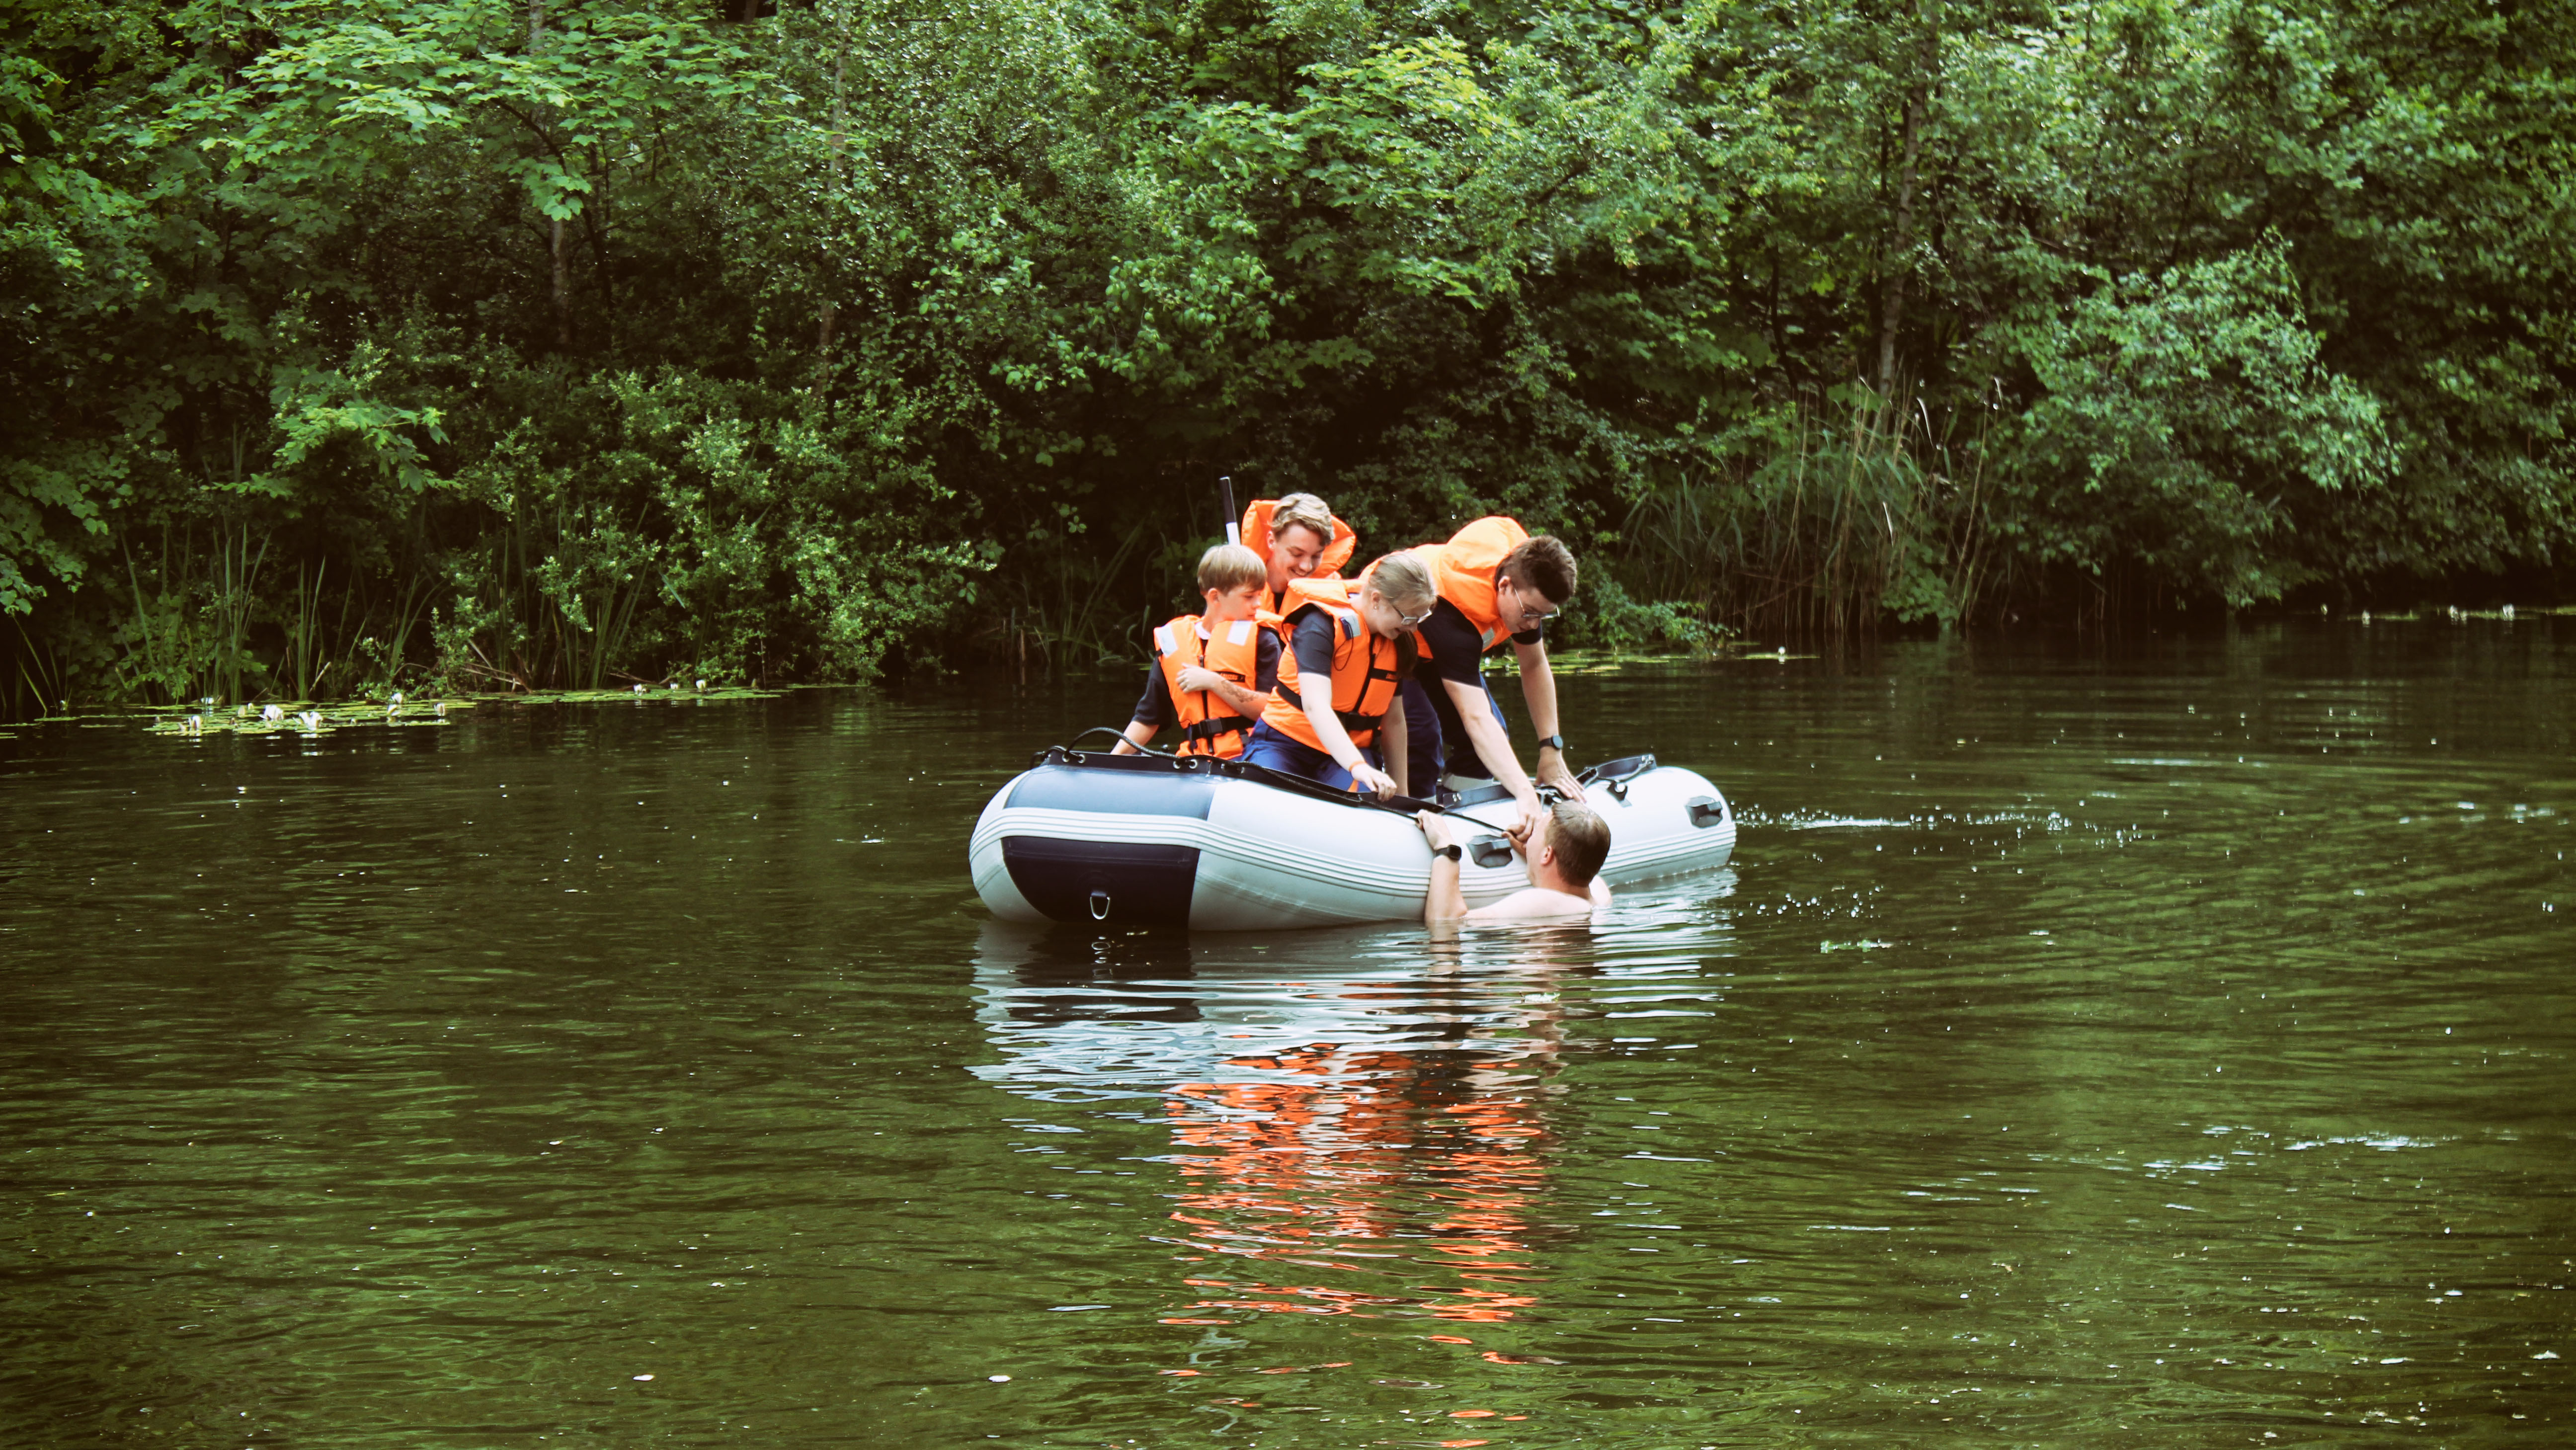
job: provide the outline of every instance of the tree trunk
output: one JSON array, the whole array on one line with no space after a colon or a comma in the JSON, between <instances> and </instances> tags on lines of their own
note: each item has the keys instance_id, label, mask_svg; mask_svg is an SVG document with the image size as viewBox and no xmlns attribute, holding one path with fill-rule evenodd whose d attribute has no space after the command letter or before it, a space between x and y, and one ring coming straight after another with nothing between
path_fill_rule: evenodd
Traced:
<instances>
[{"instance_id":1,"label":"tree trunk","mask_svg":"<svg viewBox=\"0 0 2576 1450\"><path fill-rule=\"evenodd\" d=\"M1921 26L1917 42L1914 85L1909 91L1902 124L1902 154L1893 224L1887 250L1882 289L1877 385L1880 396L1892 406L1895 394L1897 340L1902 321L1908 255L1912 245L1913 209L1923 132L1939 63L1940 0L1916 7Z\"/></svg>"},{"instance_id":2,"label":"tree trunk","mask_svg":"<svg viewBox=\"0 0 2576 1450\"><path fill-rule=\"evenodd\" d=\"M839 51L835 60L832 124L828 135L830 188L828 194L835 203L843 197L846 180L846 90L847 36L845 26L839 36ZM818 347L828 351L834 342L838 308L829 291L833 284L834 271L828 253L822 260L822 283L826 294L819 306ZM824 234L831 235L831 229L827 224Z\"/></svg>"},{"instance_id":3,"label":"tree trunk","mask_svg":"<svg viewBox=\"0 0 2576 1450\"><path fill-rule=\"evenodd\" d=\"M558 347L568 350L572 344L572 334L566 249L566 231L563 219L551 218L550 245L552 276L551 299L556 321L556 339ZM543 48L546 11L545 0L528 0L528 50L532 56Z\"/></svg>"},{"instance_id":4,"label":"tree trunk","mask_svg":"<svg viewBox=\"0 0 2576 1450\"><path fill-rule=\"evenodd\" d=\"M553 218L552 223L552 300L557 322L557 345L568 350L572 345L572 323L569 293L565 222L560 218Z\"/></svg>"}]
</instances>

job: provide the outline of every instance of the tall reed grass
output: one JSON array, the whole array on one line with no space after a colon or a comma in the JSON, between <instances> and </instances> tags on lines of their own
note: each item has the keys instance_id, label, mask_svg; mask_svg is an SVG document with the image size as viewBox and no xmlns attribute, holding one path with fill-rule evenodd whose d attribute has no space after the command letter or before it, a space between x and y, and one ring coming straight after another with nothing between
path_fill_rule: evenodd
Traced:
<instances>
[{"instance_id":1,"label":"tall reed grass","mask_svg":"<svg viewBox=\"0 0 2576 1450\"><path fill-rule=\"evenodd\" d=\"M1885 616L1952 623L1976 612L1994 581L1987 517L1989 489L1986 410L1962 409L1939 415L1917 398L1884 399L1851 386L1799 402L1740 432L1716 463L1672 479L1634 502L1612 555L1613 572L1637 598L1690 603L1710 620L1746 630L1813 634L1865 630Z\"/></svg>"}]
</instances>

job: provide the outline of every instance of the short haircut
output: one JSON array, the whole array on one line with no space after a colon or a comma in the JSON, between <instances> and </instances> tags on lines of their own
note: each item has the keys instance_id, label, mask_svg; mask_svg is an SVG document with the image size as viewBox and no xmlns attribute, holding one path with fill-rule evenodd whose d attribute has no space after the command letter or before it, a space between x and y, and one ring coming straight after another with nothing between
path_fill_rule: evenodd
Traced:
<instances>
[{"instance_id":1,"label":"short haircut","mask_svg":"<svg viewBox=\"0 0 2576 1450\"><path fill-rule=\"evenodd\" d=\"M1554 849L1558 869L1568 884L1578 889L1587 889L1605 861L1611 842L1611 830L1605 819L1585 805L1569 800L1557 803L1551 812L1548 845Z\"/></svg>"},{"instance_id":2,"label":"short haircut","mask_svg":"<svg viewBox=\"0 0 2576 1450\"><path fill-rule=\"evenodd\" d=\"M1195 577L1201 593L1211 590L1226 593L1247 586L1259 587L1267 583L1268 569L1266 561L1247 546L1237 544L1219 544L1206 549L1198 563Z\"/></svg>"},{"instance_id":3,"label":"short haircut","mask_svg":"<svg viewBox=\"0 0 2576 1450\"><path fill-rule=\"evenodd\" d=\"M1334 516L1327 503L1313 494L1299 492L1288 494L1275 502L1271 516L1271 532L1276 536L1292 525L1302 525L1312 530L1321 544L1329 544L1334 536Z\"/></svg>"},{"instance_id":4,"label":"short haircut","mask_svg":"<svg viewBox=\"0 0 2576 1450\"><path fill-rule=\"evenodd\" d=\"M1370 566L1366 574L1367 582L1401 613L1409 615L1423 612L1433 607L1437 598L1436 588L1429 567L1409 552L1396 552L1382 557Z\"/></svg>"},{"instance_id":5,"label":"short haircut","mask_svg":"<svg viewBox=\"0 0 2576 1450\"><path fill-rule=\"evenodd\" d=\"M1577 587L1577 572L1574 558L1565 545L1552 535L1539 535L1527 539L1505 555L1500 565L1500 572L1517 583L1535 590L1553 603L1561 606L1571 599Z\"/></svg>"}]
</instances>

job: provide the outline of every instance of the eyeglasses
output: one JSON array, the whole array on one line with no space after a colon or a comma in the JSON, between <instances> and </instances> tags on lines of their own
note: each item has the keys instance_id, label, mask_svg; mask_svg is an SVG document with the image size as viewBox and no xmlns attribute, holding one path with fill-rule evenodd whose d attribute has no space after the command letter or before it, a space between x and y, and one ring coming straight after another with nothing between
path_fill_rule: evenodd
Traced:
<instances>
[{"instance_id":1,"label":"eyeglasses","mask_svg":"<svg viewBox=\"0 0 2576 1450\"><path fill-rule=\"evenodd\" d=\"M1399 632L1415 628L1427 619L1437 609L1437 600L1428 608L1418 614L1406 615L1385 595L1372 587L1367 594L1367 602L1374 607L1382 610L1394 619L1394 629Z\"/></svg>"},{"instance_id":2,"label":"eyeglasses","mask_svg":"<svg viewBox=\"0 0 2576 1450\"><path fill-rule=\"evenodd\" d=\"M1562 613L1563 605L1550 607L1543 610L1531 608L1527 601L1536 595L1525 593L1522 586L1515 580L1505 580L1506 584L1512 589L1516 600L1520 605L1520 616L1524 625L1539 624L1557 617Z\"/></svg>"}]
</instances>

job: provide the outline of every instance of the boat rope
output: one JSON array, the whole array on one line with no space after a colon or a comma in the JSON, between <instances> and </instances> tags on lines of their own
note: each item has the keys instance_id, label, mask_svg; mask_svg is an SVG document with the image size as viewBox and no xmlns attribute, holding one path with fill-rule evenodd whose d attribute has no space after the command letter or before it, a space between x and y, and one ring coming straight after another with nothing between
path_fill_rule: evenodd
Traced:
<instances>
[{"instance_id":1,"label":"boat rope","mask_svg":"<svg viewBox=\"0 0 2576 1450\"><path fill-rule=\"evenodd\" d=\"M1072 738L1077 742L1096 734L1106 734L1131 745L1137 752L1169 759L1179 758L1175 752L1159 749L1149 745L1138 746L1116 727L1090 727Z\"/></svg>"},{"instance_id":2,"label":"boat rope","mask_svg":"<svg viewBox=\"0 0 2576 1450\"><path fill-rule=\"evenodd\" d=\"M1467 812L1459 807L1442 805L1432 800L1406 796L1382 797L1374 793L1342 791L1264 767L1226 761L1246 778L1360 807L1388 811L1410 817L1425 809L1507 834L1509 828ZM1133 745L1123 731L1114 727L1102 726L1085 729L1073 737L1075 744L1094 735L1106 735ZM1135 746L1138 753L1175 761L1184 758L1175 753L1150 746ZM1553 788L1541 787L1543 795L1555 795ZM1070 750L1070 745L1056 748Z\"/></svg>"}]
</instances>

